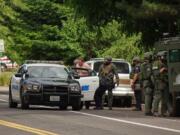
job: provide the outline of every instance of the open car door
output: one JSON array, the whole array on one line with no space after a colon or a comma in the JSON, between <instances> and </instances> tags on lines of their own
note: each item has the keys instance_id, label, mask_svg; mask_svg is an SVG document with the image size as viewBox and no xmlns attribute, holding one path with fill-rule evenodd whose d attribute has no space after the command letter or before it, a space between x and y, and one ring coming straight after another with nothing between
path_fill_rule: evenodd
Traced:
<instances>
[{"instance_id":1,"label":"open car door","mask_svg":"<svg viewBox=\"0 0 180 135\"><path fill-rule=\"evenodd\" d=\"M71 70L79 75L80 77L80 78L75 80L79 81L81 87L82 93L85 96L80 100L85 101L93 101L94 99L94 94L96 90L99 86L99 78L96 73L96 72L90 69L78 68L72 68Z\"/></svg>"}]
</instances>

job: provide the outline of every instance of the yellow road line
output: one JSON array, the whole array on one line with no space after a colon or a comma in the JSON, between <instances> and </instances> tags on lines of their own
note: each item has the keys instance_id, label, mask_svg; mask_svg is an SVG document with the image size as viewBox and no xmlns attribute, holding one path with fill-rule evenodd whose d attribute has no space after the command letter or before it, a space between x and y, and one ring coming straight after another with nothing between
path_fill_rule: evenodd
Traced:
<instances>
[{"instance_id":1,"label":"yellow road line","mask_svg":"<svg viewBox=\"0 0 180 135\"><path fill-rule=\"evenodd\" d=\"M7 126L8 127L17 129L32 133L39 135L58 135L58 134L50 132L45 130L41 130L39 129L33 128L26 126L14 123L2 120L0 120L0 125Z\"/></svg>"}]
</instances>

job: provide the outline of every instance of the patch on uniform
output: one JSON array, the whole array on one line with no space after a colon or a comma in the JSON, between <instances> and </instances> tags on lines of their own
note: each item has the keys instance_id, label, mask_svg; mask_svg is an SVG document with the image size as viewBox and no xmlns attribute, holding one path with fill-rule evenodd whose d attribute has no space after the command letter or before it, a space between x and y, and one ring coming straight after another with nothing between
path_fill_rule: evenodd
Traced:
<instances>
[{"instance_id":1,"label":"patch on uniform","mask_svg":"<svg viewBox=\"0 0 180 135\"><path fill-rule=\"evenodd\" d=\"M155 70L159 68L157 66L152 66L154 67L151 69Z\"/></svg>"}]
</instances>

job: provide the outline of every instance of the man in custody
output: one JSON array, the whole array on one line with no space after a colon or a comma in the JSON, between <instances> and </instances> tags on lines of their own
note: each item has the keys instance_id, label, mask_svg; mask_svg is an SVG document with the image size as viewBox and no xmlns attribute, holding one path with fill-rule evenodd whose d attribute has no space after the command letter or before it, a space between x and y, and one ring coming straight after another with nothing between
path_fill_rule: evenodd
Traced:
<instances>
[{"instance_id":1,"label":"man in custody","mask_svg":"<svg viewBox=\"0 0 180 135\"><path fill-rule=\"evenodd\" d=\"M95 102L95 108L93 109L103 109L102 101L102 97L104 94L107 89L108 91L108 104L109 110L112 110L113 98L112 88L113 89L115 87L114 76L116 77L116 84L119 85L119 79L117 71L115 66L112 62L112 58L110 57L105 57L104 62L100 67L99 70L99 75L98 73L100 83L99 86L99 87L96 91L94 96Z\"/></svg>"},{"instance_id":2,"label":"man in custody","mask_svg":"<svg viewBox=\"0 0 180 135\"><path fill-rule=\"evenodd\" d=\"M153 109L153 115L156 116L165 116L165 115L167 111L171 114L172 107L171 107L169 99L169 95L168 74L168 69L166 59L166 51L160 51L162 52L158 52L157 55L155 62L154 60L152 71L153 69L153 74L154 92ZM159 111L159 106L161 106L161 111L160 113ZM160 104L161 102L161 105Z\"/></svg>"},{"instance_id":3,"label":"man in custody","mask_svg":"<svg viewBox=\"0 0 180 135\"><path fill-rule=\"evenodd\" d=\"M140 72L141 70L140 75L140 77L143 84L143 88L145 95L145 115L150 116L152 116L152 111L151 113L152 106L153 94L153 90L152 75L152 52L146 52L144 55L144 61L141 65Z\"/></svg>"},{"instance_id":4,"label":"man in custody","mask_svg":"<svg viewBox=\"0 0 180 135\"><path fill-rule=\"evenodd\" d=\"M136 55L133 59L134 67L133 66L132 71L131 75L132 73L131 80L132 78L131 86L134 91L135 95L136 103L136 109L135 107L134 111L141 111L141 105L142 95L142 91L140 79L140 66L141 66L140 62L140 58L137 56Z\"/></svg>"}]
</instances>

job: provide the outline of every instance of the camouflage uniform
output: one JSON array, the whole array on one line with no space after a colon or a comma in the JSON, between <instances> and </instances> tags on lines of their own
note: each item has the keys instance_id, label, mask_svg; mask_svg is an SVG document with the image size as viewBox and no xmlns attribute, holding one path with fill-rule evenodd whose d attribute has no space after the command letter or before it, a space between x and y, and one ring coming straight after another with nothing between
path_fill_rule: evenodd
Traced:
<instances>
[{"instance_id":1,"label":"camouflage uniform","mask_svg":"<svg viewBox=\"0 0 180 135\"><path fill-rule=\"evenodd\" d=\"M162 92L163 90L161 86L162 86L162 79L160 74L160 70L162 66L162 64L159 58L159 56L157 56L157 59L153 62L153 66L152 68L153 72L153 76L154 92L153 107L153 109L152 109L155 116L156 116L160 115L158 114L158 110L160 102L162 99Z\"/></svg>"},{"instance_id":2,"label":"camouflage uniform","mask_svg":"<svg viewBox=\"0 0 180 135\"><path fill-rule=\"evenodd\" d=\"M151 108L152 110L152 103L153 95L153 91L152 78L151 80L152 74L152 64L151 62L152 58L152 54L149 52L148 52L144 54L144 63L142 64L140 70L141 70L140 77L142 82L143 80L143 88L145 92L145 115L152 115Z\"/></svg>"},{"instance_id":3,"label":"camouflage uniform","mask_svg":"<svg viewBox=\"0 0 180 135\"><path fill-rule=\"evenodd\" d=\"M108 106L110 110L112 109L113 97L112 90L115 86L114 80L114 76L116 76L116 83L119 84L119 80L118 73L117 73L115 65L112 64L110 58L105 58L110 61L110 63L108 64L105 63L100 66L99 72L98 77L99 75L100 84L99 88L96 91L94 97L96 106L95 109L102 109L102 97L104 94L107 89L108 91Z\"/></svg>"}]
</instances>

